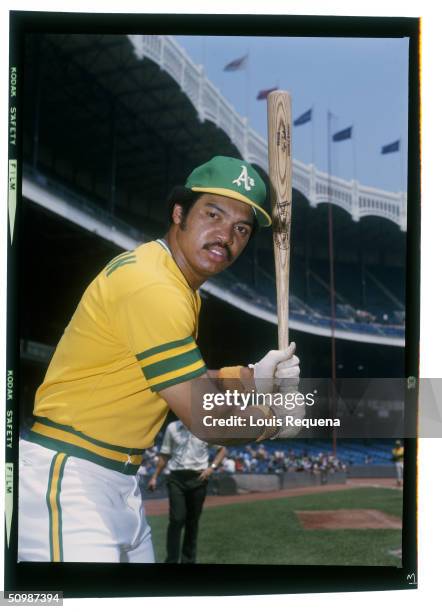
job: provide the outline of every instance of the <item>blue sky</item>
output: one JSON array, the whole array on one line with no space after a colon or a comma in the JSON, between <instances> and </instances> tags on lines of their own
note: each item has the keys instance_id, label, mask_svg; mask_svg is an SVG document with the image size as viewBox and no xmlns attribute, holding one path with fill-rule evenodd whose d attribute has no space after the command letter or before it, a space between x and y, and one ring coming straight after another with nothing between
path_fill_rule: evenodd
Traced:
<instances>
[{"instance_id":1,"label":"blue sky","mask_svg":"<svg viewBox=\"0 0 442 612\"><path fill-rule=\"evenodd\" d=\"M292 93L293 119L313 106L314 121L293 129L293 153L295 158L307 163L313 163L321 170L327 171L327 110L333 112L332 133L353 125L353 139L332 144L332 173L348 180L357 179L360 183L389 191L406 191L407 124L408 120L408 39L353 38L223 37L177 36L176 40L184 48L195 63L203 65L207 76L241 115L249 117L251 127L266 138L267 131L266 102L255 100L258 90L277 86ZM248 57L247 68L235 72L223 72L225 64L247 53ZM387 155L380 155L381 147L401 138L401 152Z\"/></svg>"}]
</instances>

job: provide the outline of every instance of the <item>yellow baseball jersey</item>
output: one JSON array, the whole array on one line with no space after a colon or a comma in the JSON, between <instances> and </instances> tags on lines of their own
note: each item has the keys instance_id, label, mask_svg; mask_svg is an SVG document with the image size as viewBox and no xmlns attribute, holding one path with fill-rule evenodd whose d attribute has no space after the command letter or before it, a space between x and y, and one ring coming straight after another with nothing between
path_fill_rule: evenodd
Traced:
<instances>
[{"instance_id":1,"label":"yellow baseball jersey","mask_svg":"<svg viewBox=\"0 0 442 612\"><path fill-rule=\"evenodd\" d=\"M191 289L164 242L160 240L141 245L133 251L124 253L113 259L87 288L55 351L45 378L36 395L34 411L35 419L29 439L54 449L97 462L126 473L134 473L141 462L143 450L152 445L169 409L158 391L201 375L207 370L196 343L198 318L201 303L198 292Z\"/></svg>"},{"instance_id":2,"label":"yellow baseball jersey","mask_svg":"<svg viewBox=\"0 0 442 612\"><path fill-rule=\"evenodd\" d=\"M399 462L403 461L404 455L404 450L403 446L399 446L392 449L393 461L395 462Z\"/></svg>"}]
</instances>

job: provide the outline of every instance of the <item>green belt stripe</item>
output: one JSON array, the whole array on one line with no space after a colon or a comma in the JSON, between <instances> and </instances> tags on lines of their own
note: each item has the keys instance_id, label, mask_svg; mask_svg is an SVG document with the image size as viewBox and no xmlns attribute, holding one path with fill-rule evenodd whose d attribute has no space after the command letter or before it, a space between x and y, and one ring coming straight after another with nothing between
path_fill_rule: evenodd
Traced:
<instances>
[{"instance_id":1,"label":"green belt stripe","mask_svg":"<svg viewBox=\"0 0 442 612\"><path fill-rule=\"evenodd\" d=\"M186 353L169 358L144 367L142 369L146 379L152 379L165 374L170 373L192 364L202 359L201 354L198 348L194 348Z\"/></svg>"},{"instance_id":2,"label":"green belt stripe","mask_svg":"<svg viewBox=\"0 0 442 612\"><path fill-rule=\"evenodd\" d=\"M75 457L93 462L103 467L129 475L135 475L140 466L135 464L119 462L120 461L105 458L90 451L74 445L51 438L45 436L31 430L28 433L28 440L55 451L65 453Z\"/></svg>"},{"instance_id":3,"label":"green belt stripe","mask_svg":"<svg viewBox=\"0 0 442 612\"><path fill-rule=\"evenodd\" d=\"M157 392L170 386L172 386L199 376L207 371L207 367L205 366L193 372L188 373L179 377L151 386L151 390Z\"/></svg>"},{"instance_id":4,"label":"green belt stripe","mask_svg":"<svg viewBox=\"0 0 442 612\"><path fill-rule=\"evenodd\" d=\"M170 349L179 347L194 342L193 336L189 336L189 337L179 340L166 343L140 353L136 355L136 359L140 361L148 357L159 353L164 352Z\"/></svg>"},{"instance_id":5,"label":"green belt stripe","mask_svg":"<svg viewBox=\"0 0 442 612\"><path fill-rule=\"evenodd\" d=\"M37 422L50 427L71 433L82 439L83 439L103 448L119 452L130 455L139 454L143 454L145 449L130 448L113 445L97 440L80 432L69 426L57 423L45 417L38 417L38 416L33 419Z\"/></svg>"}]
</instances>

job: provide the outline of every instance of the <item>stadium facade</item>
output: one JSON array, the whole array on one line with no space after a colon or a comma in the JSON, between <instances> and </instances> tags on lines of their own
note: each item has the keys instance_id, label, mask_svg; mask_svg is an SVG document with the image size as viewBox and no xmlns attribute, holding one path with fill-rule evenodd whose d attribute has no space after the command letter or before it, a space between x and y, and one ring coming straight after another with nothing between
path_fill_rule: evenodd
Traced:
<instances>
[{"instance_id":1,"label":"stadium facade","mask_svg":"<svg viewBox=\"0 0 442 612\"><path fill-rule=\"evenodd\" d=\"M76 35L28 34L24 50L22 206L17 217L20 245L20 332L22 361L23 399L29 413L33 396L51 353L87 284L112 257L146 240L163 235L167 225L166 197L174 185L180 184L194 167L216 154L244 156L266 177L266 144L230 106L171 36ZM294 215L291 269L290 324L306 376L330 376L330 297L327 216L329 202L333 203L336 313L336 363L338 376L402 376L404 367L405 315L406 194L393 194L327 175L294 159ZM200 342L203 353L211 367L237 362L247 363L276 343L274 278L272 244L268 234L259 232L241 259L226 273L204 285Z\"/></svg>"}]
</instances>

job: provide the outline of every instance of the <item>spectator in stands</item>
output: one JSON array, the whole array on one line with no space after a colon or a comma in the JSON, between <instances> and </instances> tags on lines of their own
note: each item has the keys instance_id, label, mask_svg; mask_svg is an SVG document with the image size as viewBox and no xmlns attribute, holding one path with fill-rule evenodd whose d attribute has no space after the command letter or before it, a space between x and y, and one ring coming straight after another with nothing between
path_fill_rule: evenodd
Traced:
<instances>
[{"instance_id":1,"label":"spectator in stands","mask_svg":"<svg viewBox=\"0 0 442 612\"><path fill-rule=\"evenodd\" d=\"M150 478L154 472L157 465L158 459L158 451L159 449L157 445L156 445L144 451L141 465L137 473L137 475L140 481L140 488L143 489L147 486L147 482Z\"/></svg>"},{"instance_id":2,"label":"spectator in stands","mask_svg":"<svg viewBox=\"0 0 442 612\"><path fill-rule=\"evenodd\" d=\"M264 444L260 444L256 453L257 459L260 460L260 459L265 460L268 458L268 452L265 447Z\"/></svg>"},{"instance_id":3,"label":"spectator in stands","mask_svg":"<svg viewBox=\"0 0 442 612\"><path fill-rule=\"evenodd\" d=\"M221 471L228 474L234 474L236 470L235 461L232 457L228 456L227 456L223 459L222 464L222 466Z\"/></svg>"},{"instance_id":4,"label":"spectator in stands","mask_svg":"<svg viewBox=\"0 0 442 612\"><path fill-rule=\"evenodd\" d=\"M244 451L241 455L243 463L243 470L246 472L250 471L251 458L251 454L250 453L247 449L249 447L246 447L246 451Z\"/></svg>"},{"instance_id":5,"label":"spectator in stands","mask_svg":"<svg viewBox=\"0 0 442 612\"><path fill-rule=\"evenodd\" d=\"M235 459L235 471L238 472L243 472L244 470L244 466L243 461L241 456L237 456Z\"/></svg>"},{"instance_id":6,"label":"spectator in stands","mask_svg":"<svg viewBox=\"0 0 442 612\"><path fill-rule=\"evenodd\" d=\"M313 464L311 458L307 455L309 454L304 454L301 461L301 465L303 470L306 471L311 471Z\"/></svg>"},{"instance_id":7,"label":"spectator in stands","mask_svg":"<svg viewBox=\"0 0 442 612\"><path fill-rule=\"evenodd\" d=\"M318 469L320 476L320 480L321 484L327 484L328 481L329 465L327 461L321 461L319 464L319 469Z\"/></svg>"},{"instance_id":8,"label":"spectator in stands","mask_svg":"<svg viewBox=\"0 0 442 612\"><path fill-rule=\"evenodd\" d=\"M249 445L242 450L230 449L229 457L220 471L229 473L233 464L236 472L251 473L271 473L280 474L286 472L306 471L324 475L325 474L347 471L347 466L334 455L330 453L319 452L318 454L310 454L305 450L302 455L297 455L293 448L287 449L278 448L273 450L273 448L261 443L257 449Z\"/></svg>"},{"instance_id":9,"label":"spectator in stands","mask_svg":"<svg viewBox=\"0 0 442 612\"><path fill-rule=\"evenodd\" d=\"M256 456L252 456L252 458L250 462L250 472L252 472L252 473L257 471L258 460L257 460Z\"/></svg>"}]
</instances>

